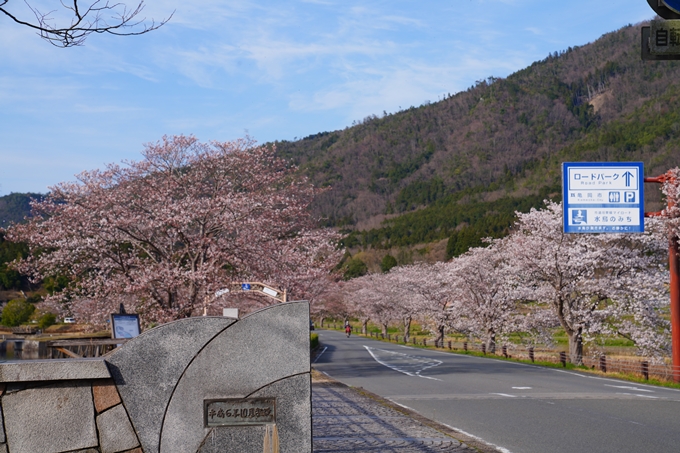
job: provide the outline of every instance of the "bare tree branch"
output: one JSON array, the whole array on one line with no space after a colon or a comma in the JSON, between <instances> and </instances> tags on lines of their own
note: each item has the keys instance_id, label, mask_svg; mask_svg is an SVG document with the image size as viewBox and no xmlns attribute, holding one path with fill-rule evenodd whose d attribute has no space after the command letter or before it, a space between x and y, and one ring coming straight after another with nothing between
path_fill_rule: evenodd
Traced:
<instances>
[{"instance_id":1,"label":"bare tree branch","mask_svg":"<svg viewBox=\"0 0 680 453\"><path fill-rule=\"evenodd\" d=\"M174 12L167 18L158 23L152 19L149 25L144 17L139 17L145 6L143 0L138 3L134 9L130 9L123 3L111 3L107 0L89 0L89 5L85 8L79 4L79 0L73 0L72 6L60 0L63 10L69 11L72 16L70 23L57 23L52 16L57 10L43 12L32 6L25 0L24 2L35 18L35 21L22 20L16 13L9 12L7 5L10 0L0 0L0 12L18 24L34 29L41 37L57 47L64 47L80 46L91 33L107 33L120 36L141 35L157 29L169 21L173 17Z\"/></svg>"}]
</instances>

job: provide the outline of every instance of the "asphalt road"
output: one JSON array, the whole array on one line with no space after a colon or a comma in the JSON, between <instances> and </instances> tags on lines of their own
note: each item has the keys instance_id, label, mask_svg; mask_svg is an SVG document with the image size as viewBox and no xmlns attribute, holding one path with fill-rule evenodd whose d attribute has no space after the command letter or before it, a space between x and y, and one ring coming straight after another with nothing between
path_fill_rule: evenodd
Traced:
<instances>
[{"instance_id":1,"label":"asphalt road","mask_svg":"<svg viewBox=\"0 0 680 453\"><path fill-rule=\"evenodd\" d=\"M315 368L348 385L360 387L416 411L429 418L497 446L502 451L514 453L561 453L590 452L599 453L680 452L680 391L609 379L568 371L396 345L355 336L348 339L340 332L320 330L319 336L324 352L316 358Z\"/></svg>"}]
</instances>

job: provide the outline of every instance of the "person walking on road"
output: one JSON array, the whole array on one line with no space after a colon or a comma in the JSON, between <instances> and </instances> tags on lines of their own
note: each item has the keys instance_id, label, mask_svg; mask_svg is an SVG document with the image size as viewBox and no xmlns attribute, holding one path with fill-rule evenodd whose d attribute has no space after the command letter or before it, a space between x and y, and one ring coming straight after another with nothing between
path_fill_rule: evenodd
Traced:
<instances>
[{"instance_id":1,"label":"person walking on road","mask_svg":"<svg viewBox=\"0 0 680 453\"><path fill-rule=\"evenodd\" d=\"M346 337L347 336L349 338L351 334L351 326L348 321L345 326Z\"/></svg>"}]
</instances>

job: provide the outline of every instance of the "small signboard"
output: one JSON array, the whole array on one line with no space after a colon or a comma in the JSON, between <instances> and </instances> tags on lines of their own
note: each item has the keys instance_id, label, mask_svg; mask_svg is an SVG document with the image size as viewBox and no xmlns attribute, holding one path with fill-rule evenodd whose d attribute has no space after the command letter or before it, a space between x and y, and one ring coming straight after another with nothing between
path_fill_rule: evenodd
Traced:
<instances>
[{"instance_id":1,"label":"small signboard","mask_svg":"<svg viewBox=\"0 0 680 453\"><path fill-rule=\"evenodd\" d=\"M141 331L139 319L139 315L135 314L111 314L111 322L112 338L117 339L126 339L133 338L139 335Z\"/></svg>"},{"instance_id":2,"label":"small signboard","mask_svg":"<svg viewBox=\"0 0 680 453\"><path fill-rule=\"evenodd\" d=\"M234 398L230 399L204 400L204 415L205 427L234 426L242 426L271 424L276 422L276 398L245 398L241 399Z\"/></svg>"},{"instance_id":3,"label":"small signboard","mask_svg":"<svg viewBox=\"0 0 680 453\"><path fill-rule=\"evenodd\" d=\"M237 308L223 308L223 317L226 317L238 319L239 317L239 309Z\"/></svg>"},{"instance_id":4,"label":"small signboard","mask_svg":"<svg viewBox=\"0 0 680 453\"><path fill-rule=\"evenodd\" d=\"M267 287L263 287L262 292L268 295L273 297L277 297L278 296L278 292L272 289Z\"/></svg>"},{"instance_id":5,"label":"small signboard","mask_svg":"<svg viewBox=\"0 0 680 453\"><path fill-rule=\"evenodd\" d=\"M644 222L643 163L612 162L610 163L563 163L563 195L564 233L644 233Z\"/></svg>"},{"instance_id":6,"label":"small signboard","mask_svg":"<svg viewBox=\"0 0 680 453\"><path fill-rule=\"evenodd\" d=\"M644 60L680 60L680 20L655 20L651 22L651 26L642 27L641 58Z\"/></svg>"}]
</instances>

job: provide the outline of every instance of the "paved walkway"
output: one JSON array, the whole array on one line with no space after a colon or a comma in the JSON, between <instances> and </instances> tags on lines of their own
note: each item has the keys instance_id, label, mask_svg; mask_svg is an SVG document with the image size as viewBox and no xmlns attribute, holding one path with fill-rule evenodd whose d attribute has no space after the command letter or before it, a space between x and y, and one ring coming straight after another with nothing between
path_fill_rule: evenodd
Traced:
<instances>
[{"instance_id":1,"label":"paved walkway","mask_svg":"<svg viewBox=\"0 0 680 453\"><path fill-rule=\"evenodd\" d=\"M312 390L313 436L314 453L375 453L379 452L392 453L454 453L489 453L497 451L448 430L450 435L444 434L447 429L416 414L400 408L376 396L331 380L320 380L316 378L313 383ZM467 444L458 440L451 435L464 440Z\"/></svg>"}]
</instances>

